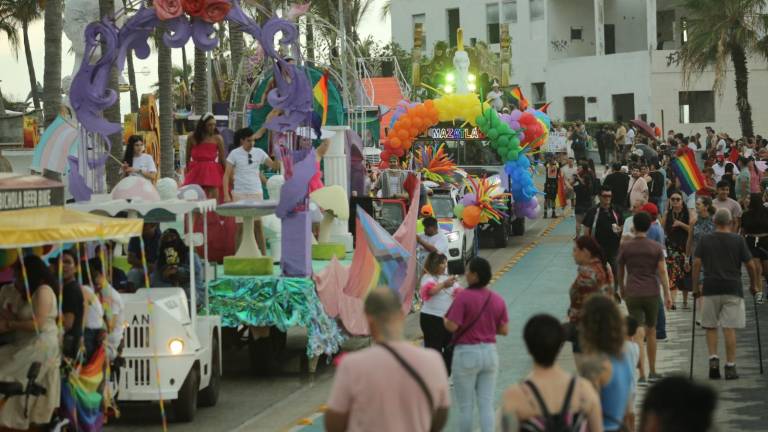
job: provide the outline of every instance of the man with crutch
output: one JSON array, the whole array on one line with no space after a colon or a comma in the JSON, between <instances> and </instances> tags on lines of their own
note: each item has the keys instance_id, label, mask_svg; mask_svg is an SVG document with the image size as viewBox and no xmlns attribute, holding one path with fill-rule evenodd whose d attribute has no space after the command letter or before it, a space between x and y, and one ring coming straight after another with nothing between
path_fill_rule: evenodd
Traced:
<instances>
[{"instance_id":1,"label":"man with crutch","mask_svg":"<svg viewBox=\"0 0 768 432\"><path fill-rule=\"evenodd\" d=\"M704 236L695 249L692 273L693 293L702 295L701 326L705 328L709 357L709 379L721 379L718 351L718 327L721 327L725 341L726 361L724 371L726 381L739 378L736 368L736 338L735 331L745 327L745 309L741 279L741 265L746 265L750 279L750 290L753 296L758 292L759 284L757 270L751 260L751 255L743 237L731 232L733 220L729 209L718 209L714 216L715 232ZM704 273L702 288L699 278L702 268Z\"/></svg>"}]
</instances>

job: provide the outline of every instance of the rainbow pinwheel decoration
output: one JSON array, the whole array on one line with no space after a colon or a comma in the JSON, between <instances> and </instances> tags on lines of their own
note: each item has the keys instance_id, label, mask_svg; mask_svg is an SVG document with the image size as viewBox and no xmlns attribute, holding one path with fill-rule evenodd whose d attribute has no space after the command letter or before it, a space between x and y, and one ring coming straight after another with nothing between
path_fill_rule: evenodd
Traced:
<instances>
[{"instance_id":1,"label":"rainbow pinwheel decoration","mask_svg":"<svg viewBox=\"0 0 768 432\"><path fill-rule=\"evenodd\" d=\"M417 169L423 176L423 178L440 184L447 183L455 183L454 174L462 172L447 154L444 150L445 146L442 143L435 152L433 146L429 145L425 145L415 153L415 160Z\"/></svg>"},{"instance_id":2,"label":"rainbow pinwheel decoration","mask_svg":"<svg viewBox=\"0 0 768 432\"><path fill-rule=\"evenodd\" d=\"M467 188L467 192L462 199L460 204L454 208L454 213L460 218L467 229L471 229L480 223L486 223L492 220L498 223L502 217L506 216L506 201L511 195L503 192L500 179L496 177L476 179L470 176L466 179L465 184Z\"/></svg>"}]
</instances>

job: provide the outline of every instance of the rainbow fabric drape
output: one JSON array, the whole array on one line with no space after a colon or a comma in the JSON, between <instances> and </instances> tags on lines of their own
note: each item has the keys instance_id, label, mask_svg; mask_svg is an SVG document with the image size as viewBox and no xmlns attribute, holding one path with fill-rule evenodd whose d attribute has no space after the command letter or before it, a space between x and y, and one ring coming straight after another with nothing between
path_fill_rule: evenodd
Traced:
<instances>
[{"instance_id":1,"label":"rainbow fabric drape","mask_svg":"<svg viewBox=\"0 0 768 432\"><path fill-rule=\"evenodd\" d=\"M678 150L676 157L672 160L671 165L675 176L680 180L681 188L686 194L690 195L695 193L704 187L706 183L702 173L695 161L695 156L690 148L686 148Z\"/></svg>"},{"instance_id":2,"label":"rainbow fabric drape","mask_svg":"<svg viewBox=\"0 0 768 432\"><path fill-rule=\"evenodd\" d=\"M313 96L315 101L319 106L322 111L322 120L321 125L325 125L327 120L329 99L328 98L328 73L329 72L325 71L322 76L316 84L313 89Z\"/></svg>"},{"instance_id":3,"label":"rainbow fabric drape","mask_svg":"<svg viewBox=\"0 0 768 432\"><path fill-rule=\"evenodd\" d=\"M78 370L72 370L64 380L61 394L62 398L61 403L63 414L69 419L75 430L82 432L101 431L104 423L104 414L102 408L103 397L102 393L105 374L106 353L103 345L96 350L88 364L83 366Z\"/></svg>"}]
</instances>

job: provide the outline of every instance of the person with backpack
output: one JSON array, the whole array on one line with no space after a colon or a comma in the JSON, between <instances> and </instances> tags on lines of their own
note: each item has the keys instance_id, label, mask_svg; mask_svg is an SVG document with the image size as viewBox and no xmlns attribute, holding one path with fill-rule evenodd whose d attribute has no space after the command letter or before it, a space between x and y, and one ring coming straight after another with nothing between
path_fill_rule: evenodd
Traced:
<instances>
[{"instance_id":1,"label":"person with backpack","mask_svg":"<svg viewBox=\"0 0 768 432\"><path fill-rule=\"evenodd\" d=\"M597 393L589 381L565 371L555 362L565 339L565 333L559 321L551 315L539 314L529 319L524 328L523 336L527 349L533 360L533 368L523 383L509 387L502 396L500 425L499 430L506 432L528 431L533 432L566 432L588 430L594 432L603 430L603 424L601 406Z\"/></svg>"},{"instance_id":2,"label":"person with backpack","mask_svg":"<svg viewBox=\"0 0 768 432\"><path fill-rule=\"evenodd\" d=\"M488 287L492 276L491 267L487 260L477 257L471 260L465 275L468 287L457 295L445 316L444 322L446 329L454 334L453 340L454 346L452 365L452 373L455 390L456 403L459 409L459 432L468 432L473 430L473 417L475 401L477 399L481 431L490 432L494 431L494 394L498 372L499 362L496 346L496 335L508 335L508 317L506 304L503 298Z\"/></svg>"},{"instance_id":3,"label":"person with backpack","mask_svg":"<svg viewBox=\"0 0 768 432\"><path fill-rule=\"evenodd\" d=\"M634 376L635 367L629 354L625 350L626 323L614 301L606 296L594 295L588 299L583 308L579 328L579 333L584 354L579 369L580 374L592 383L599 392L603 419L603 429L607 432L624 430L624 418L628 412L635 381Z\"/></svg>"}]
</instances>

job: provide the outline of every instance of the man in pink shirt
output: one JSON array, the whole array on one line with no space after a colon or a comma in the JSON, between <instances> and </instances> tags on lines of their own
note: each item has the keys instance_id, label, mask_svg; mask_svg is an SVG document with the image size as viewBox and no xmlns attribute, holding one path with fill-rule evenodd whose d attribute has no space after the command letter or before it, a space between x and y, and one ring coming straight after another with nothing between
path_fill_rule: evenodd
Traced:
<instances>
[{"instance_id":1,"label":"man in pink shirt","mask_svg":"<svg viewBox=\"0 0 768 432\"><path fill-rule=\"evenodd\" d=\"M376 344L364 350L346 355L338 366L325 417L325 429L330 432L353 431L410 431L417 432L440 431L446 423L450 401L450 395L447 372L440 354L436 351L415 346L403 338L404 319L399 298L389 288L379 288L370 293L365 303L365 311L372 337Z\"/></svg>"}]
</instances>

